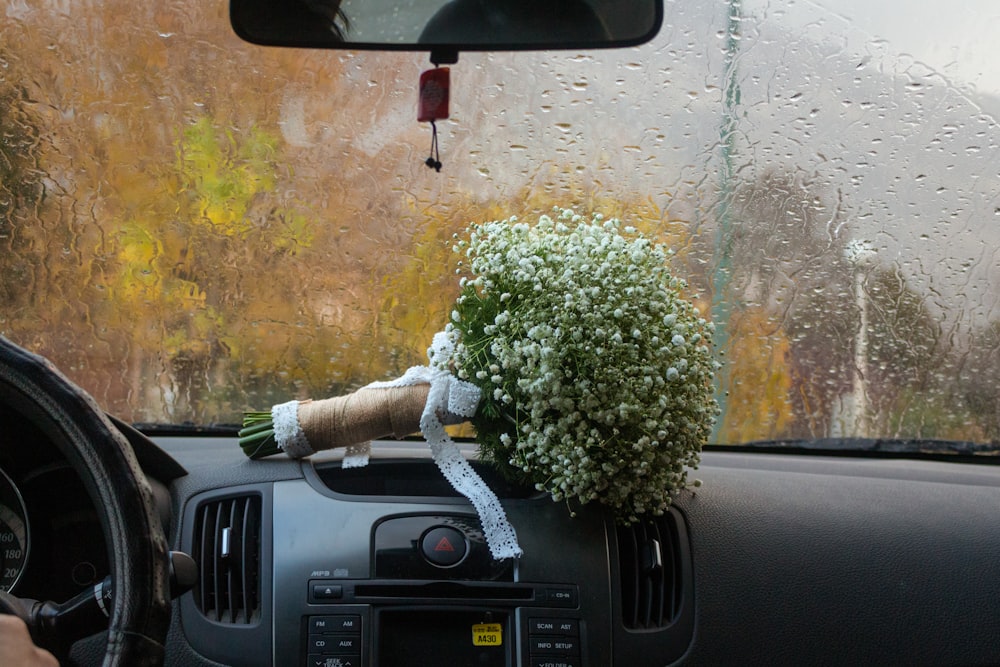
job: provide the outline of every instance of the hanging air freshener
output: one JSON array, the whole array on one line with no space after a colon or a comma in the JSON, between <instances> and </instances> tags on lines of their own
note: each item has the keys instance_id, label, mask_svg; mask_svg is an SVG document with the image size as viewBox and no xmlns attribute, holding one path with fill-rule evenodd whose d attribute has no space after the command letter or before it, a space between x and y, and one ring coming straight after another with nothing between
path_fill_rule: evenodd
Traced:
<instances>
[{"instance_id":1,"label":"hanging air freshener","mask_svg":"<svg viewBox=\"0 0 1000 667\"><path fill-rule=\"evenodd\" d=\"M449 115L449 78L450 70L446 67L435 67L437 68L425 71L420 75L418 122L431 122L432 132L431 155L426 159L425 164L439 172L442 165L439 158L437 131L435 121L447 119Z\"/></svg>"}]
</instances>

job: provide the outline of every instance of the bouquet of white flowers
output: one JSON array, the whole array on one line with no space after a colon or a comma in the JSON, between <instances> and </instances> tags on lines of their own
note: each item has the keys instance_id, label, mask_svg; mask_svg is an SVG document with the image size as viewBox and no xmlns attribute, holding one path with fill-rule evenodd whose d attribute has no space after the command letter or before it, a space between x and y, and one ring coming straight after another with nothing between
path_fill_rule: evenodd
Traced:
<instances>
[{"instance_id":1,"label":"bouquet of white flowers","mask_svg":"<svg viewBox=\"0 0 1000 667\"><path fill-rule=\"evenodd\" d=\"M553 496L585 504L595 500L612 507L625 522L645 513L663 513L673 492L686 485L686 468L696 466L718 408L713 397L714 361L710 338L713 328L680 293L685 284L667 271L667 251L614 220L603 221L598 214L589 222L565 209L554 220L543 215L535 226L513 220L473 225L468 240L459 241L455 249L466 254L471 277L462 279L462 291L445 332L455 340L450 357L431 361L480 387L483 396L473 421L482 456L513 476L530 482Z\"/></svg>"},{"instance_id":2,"label":"bouquet of white flowers","mask_svg":"<svg viewBox=\"0 0 1000 667\"><path fill-rule=\"evenodd\" d=\"M454 249L464 255L460 292L449 322L429 352L430 366L410 369L399 381L370 385L350 396L316 402L291 402L274 407L270 413L248 413L240 443L251 458L283 451L297 457L337 446L356 447L368 439L423 431L445 476L480 510L489 541L490 523L507 525L502 510L487 521L484 505L500 505L454 448L441 423L470 420L476 429L481 456L506 474L573 505L596 501L611 507L626 524L647 513L663 514L673 493L687 485L687 469L696 466L718 409L713 392L714 361L711 339L713 328L681 294L686 285L667 271L668 251L631 229L597 215L588 221L569 210L556 210L555 219L543 214L534 226L512 219L472 225Z\"/></svg>"}]
</instances>

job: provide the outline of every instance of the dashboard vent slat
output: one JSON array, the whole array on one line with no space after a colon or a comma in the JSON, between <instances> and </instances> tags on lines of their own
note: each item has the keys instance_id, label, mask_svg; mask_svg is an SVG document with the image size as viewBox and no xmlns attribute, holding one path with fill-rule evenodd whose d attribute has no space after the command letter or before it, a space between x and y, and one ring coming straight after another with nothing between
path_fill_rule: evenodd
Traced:
<instances>
[{"instance_id":1,"label":"dashboard vent slat","mask_svg":"<svg viewBox=\"0 0 1000 667\"><path fill-rule=\"evenodd\" d=\"M244 505L243 529L241 535L241 543L244 547L244 552L249 565L242 570L242 576L243 608L252 610L259 609L260 555L260 512L259 505L248 504ZM244 545L257 545L256 548L248 548Z\"/></svg>"},{"instance_id":2,"label":"dashboard vent slat","mask_svg":"<svg viewBox=\"0 0 1000 667\"><path fill-rule=\"evenodd\" d=\"M261 498L257 494L211 500L202 504L196 512L194 555L200 571L199 589L195 596L199 609L207 619L221 623L245 625L255 623L260 615Z\"/></svg>"},{"instance_id":3,"label":"dashboard vent slat","mask_svg":"<svg viewBox=\"0 0 1000 667\"><path fill-rule=\"evenodd\" d=\"M679 612L682 592L679 562L678 543L679 538L673 514L669 513L662 516L617 529L618 552L623 622L627 629L654 629L671 625Z\"/></svg>"}]
</instances>

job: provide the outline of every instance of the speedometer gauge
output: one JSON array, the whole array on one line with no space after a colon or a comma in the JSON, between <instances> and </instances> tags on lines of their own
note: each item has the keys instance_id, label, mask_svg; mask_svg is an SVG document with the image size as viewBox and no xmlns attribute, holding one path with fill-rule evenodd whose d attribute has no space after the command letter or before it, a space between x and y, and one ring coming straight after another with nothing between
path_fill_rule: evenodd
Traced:
<instances>
[{"instance_id":1,"label":"speedometer gauge","mask_svg":"<svg viewBox=\"0 0 1000 667\"><path fill-rule=\"evenodd\" d=\"M26 509L20 493L7 474L0 470L0 590L11 591L19 580L27 562L29 547L29 528Z\"/></svg>"}]
</instances>

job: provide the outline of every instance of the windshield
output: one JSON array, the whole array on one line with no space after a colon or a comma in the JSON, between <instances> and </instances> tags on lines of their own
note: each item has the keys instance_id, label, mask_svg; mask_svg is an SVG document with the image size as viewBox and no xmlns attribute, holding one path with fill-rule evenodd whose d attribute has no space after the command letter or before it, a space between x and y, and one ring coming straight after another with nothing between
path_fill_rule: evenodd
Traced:
<instances>
[{"instance_id":1,"label":"windshield","mask_svg":"<svg viewBox=\"0 0 1000 667\"><path fill-rule=\"evenodd\" d=\"M763 439L862 437L998 441L1000 432L1000 70L991 52L1000 19L997 2L871 2L864 0L667 2L660 36L641 48L594 52L464 54L452 69L451 116L437 124L442 169L427 169L431 127L416 120L417 82L427 54L294 51L244 45L231 33L225 1L154 3L97 0L68 3L19 0L6 5L0 35L0 333L48 357L112 413L132 422L201 425L238 423L242 411L296 398L333 396L423 363L434 333L444 328L459 290L452 236L471 223L546 212L556 206L619 217L672 248L671 270L688 282L687 295L716 326L720 414L712 440L733 445Z\"/></svg>"}]
</instances>

